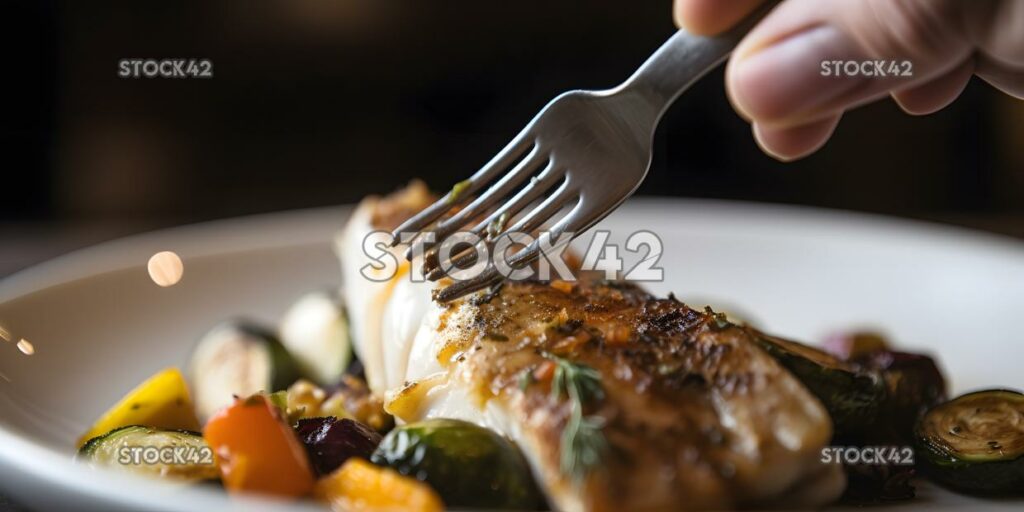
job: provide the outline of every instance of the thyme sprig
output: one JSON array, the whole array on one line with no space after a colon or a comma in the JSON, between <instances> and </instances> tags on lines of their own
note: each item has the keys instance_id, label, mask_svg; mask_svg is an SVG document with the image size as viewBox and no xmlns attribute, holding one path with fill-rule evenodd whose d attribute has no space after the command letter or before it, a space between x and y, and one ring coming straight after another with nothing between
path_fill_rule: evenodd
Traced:
<instances>
[{"instance_id":1,"label":"thyme sprig","mask_svg":"<svg viewBox=\"0 0 1024 512\"><path fill-rule=\"evenodd\" d=\"M604 397L604 391L601 384L601 375L594 369L588 366L576 363L560 357L548 354L547 357L553 361L556 365L553 377L551 391L553 397L557 398L564 393L575 403L585 404L591 401L601 401Z\"/></svg>"},{"instance_id":2,"label":"thyme sprig","mask_svg":"<svg viewBox=\"0 0 1024 512\"><path fill-rule=\"evenodd\" d=\"M562 433L560 441L560 468L563 473L571 476L577 484L581 483L589 473L600 466L608 447L602 429L606 421L601 416L583 416L581 406L573 404L568 422Z\"/></svg>"},{"instance_id":3,"label":"thyme sprig","mask_svg":"<svg viewBox=\"0 0 1024 512\"><path fill-rule=\"evenodd\" d=\"M608 446L602 430L606 421L599 416L583 416L583 405L604 399L605 393L601 383L601 375L593 368L545 352L544 356L556 364L552 382L551 394L555 399L564 395L569 398L570 415L561 435L560 444L560 468L563 474L569 475L578 485L592 471L600 466Z\"/></svg>"}]
</instances>

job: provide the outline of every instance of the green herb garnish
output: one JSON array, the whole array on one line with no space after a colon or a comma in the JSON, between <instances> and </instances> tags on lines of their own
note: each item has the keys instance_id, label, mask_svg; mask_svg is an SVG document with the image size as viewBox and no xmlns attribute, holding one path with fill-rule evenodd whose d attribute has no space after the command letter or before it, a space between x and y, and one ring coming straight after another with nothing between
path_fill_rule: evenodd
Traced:
<instances>
[{"instance_id":1,"label":"green herb garnish","mask_svg":"<svg viewBox=\"0 0 1024 512\"><path fill-rule=\"evenodd\" d=\"M588 366L576 363L546 352L544 356L556 363L551 392L556 399L564 394L570 399L570 415L561 436L560 449L560 468L563 473L571 476L577 484L582 482L586 475L599 466L607 448L607 443L601 430L604 425L604 419L597 416L583 417L583 408L585 404L601 400L606 396L601 383L601 375L594 369Z\"/></svg>"},{"instance_id":2,"label":"green herb garnish","mask_svg":"<svg viewBox=\"0 0 1024 512\"><path fill-rule=\"evenodd\" d=\"M450 204L455 203L465 191L469 189L472 183L469 179L458 182L454 185L452 189L447 198L447 203Z\"/></svg>"},{"instance_id":3,"label":"green herb garnish","mask_svg":"<svg viewBox=\"0 0 1024 512\"><path fill-rule=\"evenodd\" d=\"M286 413L288 404L287 395L287 391L282 390L273 393L267 394L267 398L270 403L274 406L278 408L282 413Z\"/></svg>"},{"instance_id":4,"label":"green herb garnish","mask_svg":"<svg viewBox=\"0 0 1024 512\"><path fill-rule=\"evenodd\" d=\"M545 356L556 363L551 392L553 397L557 397L565 393L573 401L582 405L588 403L592 400L600 400L604 398L604 391L600 383L601 376L596 370L586 365L578 364L557 356L548 354Z\"/></svg>"},{"instance_id":5,"label":"green herb garnish","mask_svg":"<svg viewBox=\"0 0 1024 512\"><path fill-rule=\"evenodd\" d=\"M525 391L535 380L533 374L533 368L526 368L520 373L518 380L518 386L521 391Z\"/></svg>"},{"instance_id":6,"label":"green herb garnish","mask_svg":"<svg viewBox=\"0 0 1024 512\"><path fill-rule=\"evenodd\" d=\"M487 238L491 240L496 239L504 230L509 218L508 212L504 212L487 225Z\"/></svg>"},{"instance_id":7,"label":"green herb garnish","mask_svg":"<svg viewBox=\"0 0 1024 512\"><path fill-rule=\"evenodd\" d=\"M576 483L581 483L584 477L594 469L600 466L607 448L607 442L601 430L605 422L603 418L596 416L583 417L579 406L574 406L568 422L561 436L560 468L563 473L571 475Z\"/></svg>"}]
</instances>

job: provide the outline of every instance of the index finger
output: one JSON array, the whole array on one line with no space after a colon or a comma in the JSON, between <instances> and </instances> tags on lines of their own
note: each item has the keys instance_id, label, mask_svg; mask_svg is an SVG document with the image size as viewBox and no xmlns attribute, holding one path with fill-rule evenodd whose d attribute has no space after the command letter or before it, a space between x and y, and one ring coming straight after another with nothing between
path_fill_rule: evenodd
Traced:
<instances>
[{"instance_id":1,"label":"index finger","mask_svg":"<svg viewBox=\"0 0 1024 512\"><path fill-rule=\"evenodd\" d=\"M700 35L713 35L724 31L743 19L766 0L674 0L673 13L676 24L692 33Z\"/></svg>"}]
</instances>

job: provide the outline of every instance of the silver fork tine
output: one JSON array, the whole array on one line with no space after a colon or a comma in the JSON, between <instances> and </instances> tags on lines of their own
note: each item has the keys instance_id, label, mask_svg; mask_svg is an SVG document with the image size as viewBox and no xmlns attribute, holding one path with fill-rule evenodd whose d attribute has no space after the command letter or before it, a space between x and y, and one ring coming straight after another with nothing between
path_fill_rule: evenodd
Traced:
<instances>
[{"instance_id":1,"label":"silver fork tine","mask_svg":"<svg viewBox=\"0 0 1024 512\"><path fill-rule=\"evenodd\" d=\"M550 165L534 180L488 217L469 231L478 235L478 236L502 215L507 213L509 218L516 215L550 189L564 177L563 172Z\"/></svg>"},{"instance_id":2,"label":"silver fork tine","mask_svg":"<svg viewBox=\"0 0 1024 512\"><path fill-rule=\"evenodd\" d=\"M484 273L477 277L470 280L454 282L455 283L440 290L434 290L433 299L440 303L445 303L469 293L480 290L502 281L502 277L492 265Z\"/></svg>"},{"instance_id":3,"label":"silver fork tine","mask_svg":"<svg viewBox=\"0 0 1024 512\"><path fill-rule=\"evenodd\" d=\"M482 236L485 230L505 213L510 218L516 215L527 206L553 187L563 176L562 172L549 165L539 176L488 217L468 231L477 236ZM436 258L437 246L437 240L442 240L444 236L436 236L434 245L424 252L425 256L422 270L425 275L429 274L438 268L438 262ZM457 258L452 261L457 262Z\"/></svg>"},{"instance_id":4,"label":"silver fork tine","mask_svg":"<svg viewBox=\"0 0 1024 512\"><path fill-rule=\"evenodd\" d=\"M523 232L528 233L539 227L547 220L561 209L572 199L578 197L576 190L569 188L568 182L563 182L563 184L550 196L544 200L541 204L515 223L515 224L502 232Z\"/></svg>"},{"instance_id":5,"label":"silver fork tine","mask_svg":"<svg viewBox=\"0 0 1024 512\"><path fill-rule=\"evenodd\" d=\"M534 145L533 149L510 171L484 193L479 196L468 205L453 216L440 222L432 230L435 236L434 241L423 244L424 250L428 250L438 244L461 227L490 208L520 184L546 160L541 154L540 146ZM405 256L407 260L411 260L413 256L413 246L409 247Z\"/></svg>"},{"instance_id":6,"label":"silver fork tine","mask_svg":"<svg viewBox=\"0 0 1024 512\"><path fill-rule=\"evenodd\" d=\"M475 264L478 258L478 252L475 250L468 250L451 259L453 266L461 268L466 266ZM435 258L432 267L428 270L424 270L425 276L428 281L436 281L446 274ZM482 245L488 242L481 242Z\"/></svg>"},{"instance_id":7,"label":"silver fork tine","mask_svg":"<svg viewBox=\"0 0 1024 512\"><path fill-rule=\"evenodd\" d=\"M454 189L450 191L443 197L403 223L392 232L393 236L392 247L400 242L400 233L407 232L419 232L428 225L436 220L455 205L460 203L494 180L501 173L505 172L509 166L525 153L528 148L533 145L532 139L528 137L528 133L525 129L484 166L469 178L468 188L459 191L457 197Z\"/></svg>"},{"instance_id":8,"label":"silver fork tine","mask_svg":"<svg viewBox=\"0 0 1024 512\"><path fill-rule=\"evenodd\" d=\"M530 233L539 227L548 219L575 197L575 191L568 189L568 183L562 185L556 193L549 197L540 205L511 227L497 235L496 239L505 233L512 232ZM478 257L478 250L469 249L452 259L452 264L459 267L475 263ZM427 279L434 282L445 274L444 269L439 264L427 274ZM486 239L482 244L491 244ZM527 247L533 247L534 243Z\"/></svg>"},{"instance_id":9,"label":"silver fork tine","mask_svg":"<svg viewBox=\"0 0 1024 512\"><path fill-rule=\"evenodd\" d=\"M579 234L581 228L585 221L585 216L578 215L578 211L582 209L582 202L580 202L563 218L547 232L552 240L559 240L566 232L571 232L574 237ZM517 267L528 264L535 260L539 256L541 239L537 239L525 248L518 252L509 259L509 265L513 267Z\"/></svg>"},{"instance_id":10,"label":"silver fork tine","mask_svg":"<svg viewBox=\"0 0 1024 512\"><path fill-rule=\"evenodd\" d=\"M482 273L471 279L457 282L435 293L434 299L440 303L444 303L472 292L480 290L501 281L503 277L494 265L490 264ZM556 240L564 233L571 231L575 234L577 229L585 223L582 217L575 215L580 208L579 203L572 211L551 229L551 238ZM536 240L528 246L514 255L509 261L510 266L515 268L530 264L540 256L540 240Z\"/></svg>"}]
</instances>

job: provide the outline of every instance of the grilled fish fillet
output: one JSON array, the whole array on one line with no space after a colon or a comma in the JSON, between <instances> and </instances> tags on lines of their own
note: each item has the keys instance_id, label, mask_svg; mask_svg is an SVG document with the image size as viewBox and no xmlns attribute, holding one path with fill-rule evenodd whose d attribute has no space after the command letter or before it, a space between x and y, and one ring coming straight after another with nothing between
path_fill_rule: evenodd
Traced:
<instances>
[{"instance_id":1,"label":"grilled fish fillet","mask_svg":"<svg viewBox=\"0 0 1024 512\"><path fill-rule=\"evenodd\" d=\"M404 270L388 281L371 281L358 274L368 261L360 241L370 232L395 226L395 204L423 207L430 199L413 189L391 198L364 201L338 240L356 350L364 362L371 389L386 398L386 409L400 421L410 422L433 417L459 418L509 435L521 447L552 506L563 511L698 510L771 506L815 506L833 501L846 484L839 466L820 464L819 455L832 436L831 421L821 404L799 382L752 341L758 331L726 322L720 315L693 309L672 298L658 299L631 285L601 281L567 283L515 282L441 306L430 301L431 284L411 282ZM575 429L572 398L553 390L552 369L562 362L596 371L602 393L581 405L583 415L597 430L598 461L583 468L568 466L563 458L582 448L564 438L565 429Z\"/></svg>"}]
</instances>

